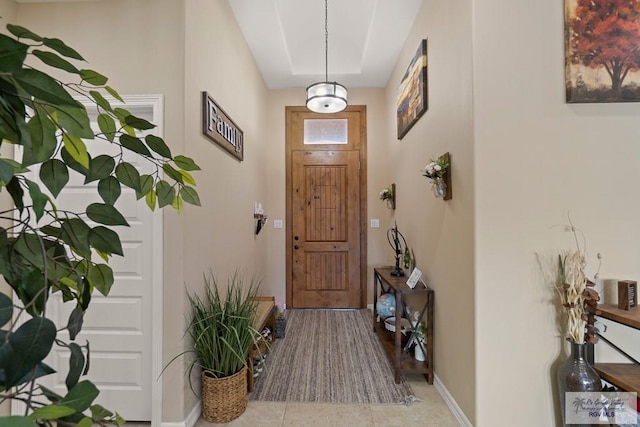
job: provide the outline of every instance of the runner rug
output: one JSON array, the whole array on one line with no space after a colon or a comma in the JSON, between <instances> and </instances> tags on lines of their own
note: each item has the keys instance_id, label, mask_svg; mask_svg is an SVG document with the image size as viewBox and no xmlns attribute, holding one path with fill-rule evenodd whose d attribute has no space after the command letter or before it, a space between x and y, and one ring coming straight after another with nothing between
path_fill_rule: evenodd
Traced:
<instances>
[{"instance_id":1,"label":"runner rug","mask_svg":"<svg viewBox=\"0 0 640 427\"><path fill-rule=\"evenodd\" d=\"M395 384L392 368L384 349L373 331L371 311L364 310L287 310L287 324L285 338L276 340L266 359L265 367L256 379L254 391L248 395L250 401L307 402L350 404L410 404L414 399L413 390L403 378L400 384Z\"/></svg>"}]
</instances>

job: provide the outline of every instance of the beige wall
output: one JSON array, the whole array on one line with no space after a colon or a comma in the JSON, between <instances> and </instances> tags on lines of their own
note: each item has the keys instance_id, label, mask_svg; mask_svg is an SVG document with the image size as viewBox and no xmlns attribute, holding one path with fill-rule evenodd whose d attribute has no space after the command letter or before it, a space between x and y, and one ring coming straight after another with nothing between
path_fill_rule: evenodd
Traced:
<instances>
[{"instance_id":1,"label":"beige wall","mask_svg":"<svg viewBox=\"0 0 640 427\"><path fill-rule=\"evenodd\" d=\"M563 5L559 1L515 2L484 0L474 2L474 91L476 210L476 302L477 426L499 425L548 426L556 423L555 366L561 354L561 340L554 321L553 294L544 287L533 252L546 252L575 247L571 235L555 225L567 223L567 212L586 236L589 256L588 272L592 275L597 267L596 252L603 255L601 277L639 278L640 234L638 184L640 180L639 103L566 105L564 95Z\"/></svg>"},{"instance_id":2,"label":"beige wall","mask_svg":"<svg viewBox=\"0 0 640 427\"><path fill-rule=\"evenodd\" d=\"M266 259L268 234L266 229L255 237L254 203L261 202L268 216L272 218L272 204L268 198L267 174L270 166L267 161L269 131L266 113L269 109L268 92L226 0L187 0L186 4L185 73L185 130L187 155L196 158L203 170L198 173L198 189L201 195L202 207L185 209L184 222L185 261L184 282L188 289L202 290L203 274L212 269L220 283L226 283L227 279L236 269L249 279L253 276L266 278L268 273ZM209 140L201 135L201 91L207 91L244 132L244 161L240 162ZM186 407L187 413L197 400L190 391L185 393L188 401ZM173 413L164 420L180 419L179 414ZM264 295L269 292L266 280L261 290ZM184 292L184 286L180 284L180 292Z\"/></svg>"},{"instance_id":3,"label":"beige wall","mask_svg":"<svg viewBox=\"0 0 640 427\"><path fill-rule=\"evenodd\" d=\"M386 120L389 124L386 141L388 157L381 169L389 169L390 178L397 186L397 209L393 218L415 252L417 266L425 273L427 283L435 290L435 372L470 421L474 423L476 407L475 382L476 368L474 361L475 343L474 320L474 224L473 141L471 48L471 1L425 0L419 12L387 87ZM422 38L428 40L428 53L429 109L401 140L397 140L395 110L396 90ZM447 202L434 197L428 180L420 174L430 159L441 155L448 151L451 156L452 190L453 198Z\"/></svg>"}]
</instances>

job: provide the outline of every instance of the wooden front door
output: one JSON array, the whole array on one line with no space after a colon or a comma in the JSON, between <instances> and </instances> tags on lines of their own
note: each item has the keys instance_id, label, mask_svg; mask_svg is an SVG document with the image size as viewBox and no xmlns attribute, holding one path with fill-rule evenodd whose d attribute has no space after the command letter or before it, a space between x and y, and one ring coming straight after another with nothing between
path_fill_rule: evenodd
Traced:
<instances>
[{"instance_id":1,"label":"wooden front door","mask_svg":"<svg viewBox=\"0 0 640 427\"><path fill-rule=\"evenodd\" d=\"M364 160L364 138L365 112L364 107L351 107L345 112L327 115L311 113L305 107L288 107L287 112L287 185L287 306L294 308L360 308L365 306L366 296L366 215L364 195L366 191Z\"/></svg>"}]
</instances>

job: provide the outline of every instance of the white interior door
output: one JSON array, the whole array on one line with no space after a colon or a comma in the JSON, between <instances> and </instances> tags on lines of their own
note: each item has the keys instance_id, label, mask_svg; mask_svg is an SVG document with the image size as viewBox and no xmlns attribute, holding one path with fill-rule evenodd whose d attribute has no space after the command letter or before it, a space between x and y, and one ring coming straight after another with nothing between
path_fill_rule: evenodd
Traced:
<instances>
[{"instance_id":1,"label":"white interior door","mask_svg":"<svg viewBox=\"0 0 640 427\"><path fill-rule=\"evenodd\" d=\"M160 301L162 286L161 267L162 253L161 212L150 212L143 199L136 201L134 190L122 185L122 193L115 205L129 223L131 227L114 227L122 242L124 257L113 256L109 264L113 269L115 281L107 298L95 291L89 308L85 316L82 332L76 337L76 343L83 345L86 339L90 344L90 369L88 375L80 379L90 379L101 392L95 402L118 413L128 421L152 421L152 398L159 393L154 380L158 373L159 358L154 357L154 349L159 347L157 342L161 337L153 332L154 311L161 310L161 304L154 305L154 301ZM70 182L56 200L57 208L81 213L89 203L102 202L97 190L97 182L85 185L83 176L70 169ZM57 370L56 374L42 378L41 383L62 395L66 394L65 378L68 371L69 352L55 345L50 355L45 362ZM131 98L125 97L125 107L133 114L158 124L162 112L160 96L152 103L131 102ZM59 292L52 297L48 308L51 319L58 325L65 325L73 308L72 304L63 304ZM104 141L86 141L89 153L94 157L99 154L114 154L115 147ZM126 152L124 160L135 165L141 174L155 172L155 167L141 157ZM161 137L161 128L157 128L152 132ZM83 217L91 227L98 225ZM62 336L68 342L66 330ZM34 170L33 175L37 177L38 170Z\"/></svg>"}]
</instances>

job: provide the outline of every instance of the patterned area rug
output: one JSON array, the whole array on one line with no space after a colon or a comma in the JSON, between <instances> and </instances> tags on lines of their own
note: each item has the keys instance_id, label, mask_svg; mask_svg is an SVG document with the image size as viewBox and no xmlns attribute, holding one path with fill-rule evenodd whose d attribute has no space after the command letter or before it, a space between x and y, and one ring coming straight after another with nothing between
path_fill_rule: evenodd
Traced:
<instances>
[{"instance_id":1,"label":"patterned area rug","mask_svg":"<svg viewBox=\"0 0 640 427\"><path fill-rule=\"evenodd\" d=\"M287 325L285 338L276 340L267 358L265 367L256 380L254 391L248 395L251 401L307 402L350 404L356 403L369 404L410 404L414 399L413 391L403 378L400 384L395 384L392 368L385 352L372 330L372 318L369 310L287 310Z\"/></svg>"}]
</instances>

